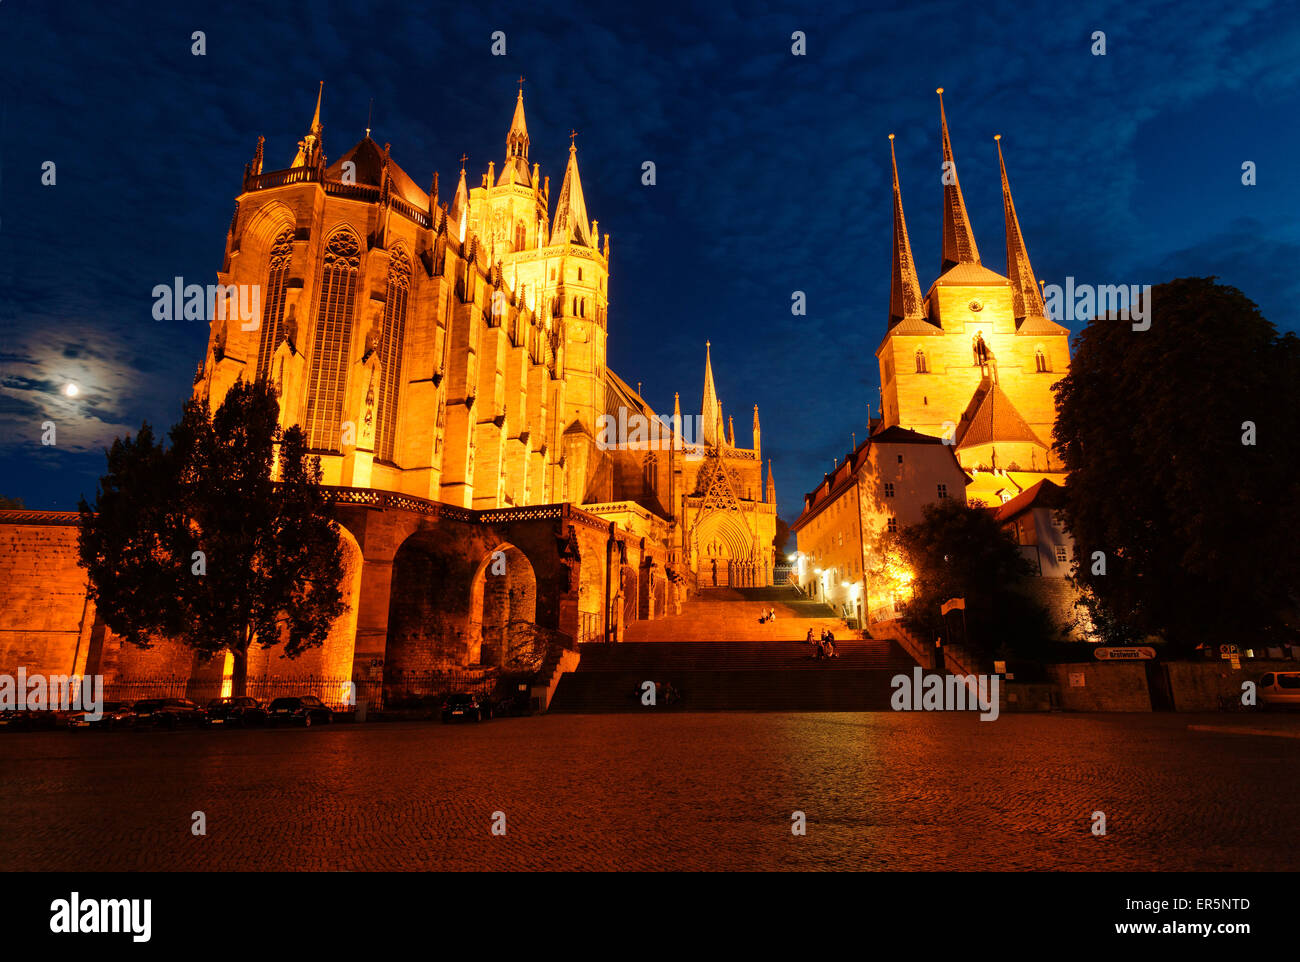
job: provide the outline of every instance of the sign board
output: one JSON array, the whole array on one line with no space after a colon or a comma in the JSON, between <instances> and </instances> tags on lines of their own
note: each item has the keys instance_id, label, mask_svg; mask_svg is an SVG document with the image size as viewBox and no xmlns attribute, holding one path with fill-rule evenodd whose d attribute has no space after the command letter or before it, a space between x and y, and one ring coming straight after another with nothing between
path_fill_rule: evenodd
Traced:
<instances>
[{"instance_id":1,"label":"sign board","mask_svg":"<svg viewBox=\"0 0 1300 962\"><path fill-rule=\"evenodd\" d=\"M1240 656L1234 654L1230 656L1230 665L1233 670L1240 670L1241 666Z\"/></svg>"},{"instance_id":2,"label":"sign board","mask_svg":"<svg viewBox=\"0 0 1300 962\"><path fill-rule=\"evenodd\" d=\"M1006 674L1006 661L1000 661L994 660L994 674Z\"/></svg>"},{"instance_id":3,"label":"sign board","mask_svg":"<svg viewBox=\"0 0 1300 962\"><path fill-rule=\"evenodd\" d=\"M1100 660L1152 660L1157 656L1154 648L1143 646L1138 647L1099 647L1094 650L1095 657Z\"/></svg>"},{"instance_id":4,"label":"sign board","mask_svg":"<svg viewBox=\"0 0 1300 962\"><path fill-rule=\"evenodd\" d=\"M1085 681L1086 677L1084 673L1080 672L1081 673L1069 673L1069 683L1070 687L1086 687Z\"/></svg>"},{"instance_id":5,"label":"sign board","mask_svg":"<svg viewBox=\"0 0 1300 962\"><path fill-rule=\"evenodd\" d=\"M1240 650L1238 646L1234 644L1224 644L1220 646L1220 654L1222 658L1227 658L1240 655Z\"/></svg>"}]
</instances>

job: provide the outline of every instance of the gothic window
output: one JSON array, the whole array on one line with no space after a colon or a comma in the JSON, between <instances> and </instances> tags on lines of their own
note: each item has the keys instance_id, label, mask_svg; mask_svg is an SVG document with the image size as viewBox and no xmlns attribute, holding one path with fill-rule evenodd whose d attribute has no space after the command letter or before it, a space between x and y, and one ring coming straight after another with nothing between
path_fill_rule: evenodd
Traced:
<instances>
[{"instance_id":1,"label":"gothic window","mask_svg":"<svg viewBox=\"0 0 1300 962\"><path fill-rule=\"evenodd\" d=\"M577 270L577 280L582 282L583 276L582 269L580 266Z\"/></svg>"},{"instance_id":2,"label":"gothic window","mask_svg":"<svg viewBox=\"0 0 1300 962\"><path fill-rule=\"evenodd\" d=\"M263 314L257 359L256 373L259 377L268 375L272 358L283 335L282 317L284 310L286 280L292 253L293 228L286 228L276 237L270 252Z\"/></svg>"},{"instance_id":3,"label":"gothic window","mask_svg":"<svg viewBox=\"0 0 1300 962\"><path fill-rule=\"evenodd\" d=\"M1040 345L1035 351L1036 371L1040 373L1049 372L1049 367L1047 358L1043 348Z\"/></svg>"},{"instance_id":4,"label":"gothic window","mask_svg":"<svg viewBox=\"0 0 1300 962\"><path fill-rule=\"evenodd\" d=\"M341 451L342 416L345 396L359 262L359 241L350 230L341 229L329 238L323 260L308 387L307 420L309 446L314 450Z\"/></svg>"},{"instance_id":5,"label":"gothic window","mask_svg":"<svg viewBox=\"0 0 1300 962\"><path fill-rule=\"evenodd\" d=\"M923 349L917 349L915 356L916 368L916 373L927 373L927 363L925 354Z\"/></svg>"},{"instance_id":6,"label":"gothic window","mask_svg":"<svg viewBox=\"0 0 1300 962\"><path fill-rule=\"evenodd\" d=\"M573 310L572 312L574 316L578 316L579 310L579 301L576 295L573 299Z\"/></svg>"},{"instance_id":7,"label":"gothic window","mask_svg":"<svg viewBox=\"0 0 1300 962\"><path fill-rule=\"evenodd\" d=\"M515 250L523 250L526 245L526 228L524 222L521 220L517 222L515 233L515 241L514 246Z\"/></svg>"},{"instance_id":8,"label":"gothic window","mask_svg":"<svg viewBox=\"0 0 1300 962\"><path fill-rule=\"evenodd\" d=\"M380 387L378 399L375 444L376 458L385 461L394 462L395 440L400 392L402 357L408 298L411 278L411 265L404 249L397 248L390 259L385 306L379 349L379 365Z\"/></svg>"}]
</instances>

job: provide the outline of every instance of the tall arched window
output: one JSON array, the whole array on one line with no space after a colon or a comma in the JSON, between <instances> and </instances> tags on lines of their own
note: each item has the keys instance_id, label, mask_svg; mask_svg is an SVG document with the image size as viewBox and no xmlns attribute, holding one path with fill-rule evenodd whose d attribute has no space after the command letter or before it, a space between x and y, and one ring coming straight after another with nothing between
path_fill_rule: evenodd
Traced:
<instances>
[{"instance_id":1,"label":"tall arched window","mask_svg":"<svg viewBox=\"0 0 1300 962\"><path fill-rule=\"evenodd\" d=\"M927 363L925 354L923 349L917 349L915 356L916 370L917 373L927 373Z\"/></svg>"},{"instance_id":2,"label":"tall arched window","mask_svg":"<svg viewBox=\"0 0 1300 962\"><path fill-rule=\"evenodd\" d=\"M284 311L286 279L292 254L293 228L285 228L274 240L268 261L268 275L265 287L256 369L257 377L268 376L272 359L283 334L282 316Z\"/></svg>"},{"instance_id":3,"label":"tall arched window","mask_svg":"<svg viewBox=\"0 0 1300 962\"><path fill-rule=\"evenodd\" d=\"M526 242L527 232L526 227L523 221L519 220L516 225L515 232L515 238L514 249L517 251L523 250L526 246Z\"/></svg>"},{"instance_id":4,"label":"tall arched window","mask_svg":"<svg viewBox=\"0 0 1300 962\"><path fill-rule=\"evenodd\" d=\"M411 279L410 261L404 249L399 247L393 251L390 258L384 314L379 349L380 387L377 404L375 448L376 457L384 461L394 461L397 419L400 393L402 356L409 287Z\"/></svg>"},{"instance_id":5,"label":"tall arched window","mask_svg":"<svg viewBox=\"0 0 1300 962\"><path fill-rule=\"evenodd\" d=\"M1036 371L1042 373L1050 370L1044 349L1041 346L1036 348L1035 354L1036 366Z\"/></svg>"},{"instance_id":6,"label":"tall arched window","mask_svg":"<svg viewBox=\"0 0 1300 962\"><path fill-rule=\"evenodd\" d=\"M307 422L309 445L313 450L341 451L342 419L350 351L359 260L359 241L350 230L340 229L328 239L322 266L308 387Z\"/></svg>"}]
</instances>

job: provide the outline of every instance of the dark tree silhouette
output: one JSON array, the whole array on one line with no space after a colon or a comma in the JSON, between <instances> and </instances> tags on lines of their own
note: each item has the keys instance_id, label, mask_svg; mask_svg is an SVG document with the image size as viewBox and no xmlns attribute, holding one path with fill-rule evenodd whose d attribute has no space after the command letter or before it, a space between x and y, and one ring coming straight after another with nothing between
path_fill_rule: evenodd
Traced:
<instances>
[{"instance_id":1,"label":"dark tree silhouette","mask_svg":"<svg viewBox=\"0 0 1300 962\"><path fill-rule=\"evenodd\" d=\"M902 528L896 540L913 574L913 594L903 614L904 625L926 642L945 634L939 607L952 597L966 600L964 623L969 644L987 654L1002 652L1031 657L1046 641L1055 640L1055 631L1044 609L1024 593L1025 581L1033 569L1010 536L986 508L969 506L953 498L925 505L922 522Z\"/></svg>"},{"instance_id":2,"label":"dark tree silhouette","mask_svg":"<svg viewBox=\"0 0 1300 962\"><path fill-rule=\"evenodd\" d=\"M345 610L340 587L343 575L342 550L337 525L329 518L317 459L308 456L303 432L296 426L280 431L275 390L264 381L239 381L212 417L205 400L190 399L164 447L146 423L136 436L114 441L94 507L81 500L80 559L90 576L92 598L107 626L128 641L147 648L160 636L172 637L209 657L228 650L234 657L233 693L244 694L249 646L281 646L290 658L323 643L334 620Z\"/></svg>"},{"instance_id":3,"label":"dark tree silhouette","mask_svg":"<svg viewBox=\"0 0 1300 962\"><path fill-rule=\"evenodd\" d=\"M1064 517L1076 543L1076 579L1085 589L1095 621L1113 640L1161 635L1176 653L1232 641L1254 643L1295 629L1300 558L1293 539L1300 524L1300 463L1297 453L1300 367L1300 343L1292 333L1282 337L1242 292L1207 278L1185 278L1158 285L1151 291L1149 330L1135 330L1128 320L1092 320L1077 338L1069 375L1059 383L1055 445L1069 474Z\"/></svg>"}]
</instances>

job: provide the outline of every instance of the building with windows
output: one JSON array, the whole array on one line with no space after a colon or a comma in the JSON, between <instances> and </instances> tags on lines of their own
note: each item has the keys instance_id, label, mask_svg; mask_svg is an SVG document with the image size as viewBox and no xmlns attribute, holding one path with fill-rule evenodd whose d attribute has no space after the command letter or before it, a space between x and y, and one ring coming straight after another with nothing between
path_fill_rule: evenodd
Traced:
<instances>
[{"instance_id":1,"label":"building with windows","mask_svg":"<svg viewBox=\"0 0 1300 962\"><path fill-rule=\"evenodd\" d=\"M803 511L791 526L797 545L793 578L809 598L831 604L841 616L860 625L892 615L896 604L907 600L909 580L887 536L922 520L925 505L948 498L964 499L969 479L955 457L952 447L940 439L895 426L878 430L845 457L815 490L805 495Z\"/></svg>"}]
</instances>

